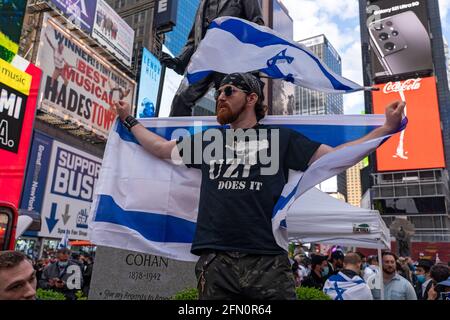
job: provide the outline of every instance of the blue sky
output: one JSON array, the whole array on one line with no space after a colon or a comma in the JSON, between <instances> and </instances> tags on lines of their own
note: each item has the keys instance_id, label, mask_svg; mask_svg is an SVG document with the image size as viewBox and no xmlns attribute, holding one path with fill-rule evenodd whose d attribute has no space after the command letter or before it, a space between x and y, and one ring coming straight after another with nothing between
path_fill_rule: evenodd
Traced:
<instances>
[{"instance_id":1,"label":"blue sky","mask_svg":"<svg viewBox=\"0 0 450 320\"><path fill-rule=\"evenodd\" d=\"M288 9L291 16L294 20L294 40L298 40L324 33L341 56L343 61L343 75L348 78L361 84L363 84L362 75L361 51L359 21L359 8L357 0L335 1L337 0L281 0ZM344 96L344 109L346 114L360 114L364 108L364 101L362 93L353 93ZM450 42L450 0L439 0L441 15L442 25L445 38Z\"/></svg>"}]
</instances>

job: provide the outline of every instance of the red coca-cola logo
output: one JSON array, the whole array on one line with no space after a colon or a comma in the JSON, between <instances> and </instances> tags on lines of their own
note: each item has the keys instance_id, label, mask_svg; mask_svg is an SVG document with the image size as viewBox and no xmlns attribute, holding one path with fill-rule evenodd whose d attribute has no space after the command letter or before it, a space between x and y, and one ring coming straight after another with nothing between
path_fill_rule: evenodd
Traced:
<instances>
[{"instance_id":1,"label":"red coca-cola logo","mask_svg":"<svg viewBox=\"0 0 450 320\"><path fill-rule=\"evenodd\" d=\"M390 82L386 84L383 90L384 93L387 94L397 92L406 91L419 90L421 86L421 82L422 78L417 78L419 79L409 79L403 82L403 83L399 81L395 82Z\"/></svg>"}]
</instances>

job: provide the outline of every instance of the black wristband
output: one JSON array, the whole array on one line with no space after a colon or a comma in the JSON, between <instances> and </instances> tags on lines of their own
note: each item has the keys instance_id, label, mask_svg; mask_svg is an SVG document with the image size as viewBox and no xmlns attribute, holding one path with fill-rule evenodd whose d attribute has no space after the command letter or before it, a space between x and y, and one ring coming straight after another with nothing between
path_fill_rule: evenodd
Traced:
<instances>
[{"instance_id":1,"label":"black wristband","mask_svg":"<svg viewBox=\"0 0 450 320\"><path fill-rule=\"evenodd\" d=\"M131 132L131 128L138 124L139 122L138 120L133 117L133 116L130 115L126 117L125 120L122 121L123 125Z\"/></svg>"}]
</instances>

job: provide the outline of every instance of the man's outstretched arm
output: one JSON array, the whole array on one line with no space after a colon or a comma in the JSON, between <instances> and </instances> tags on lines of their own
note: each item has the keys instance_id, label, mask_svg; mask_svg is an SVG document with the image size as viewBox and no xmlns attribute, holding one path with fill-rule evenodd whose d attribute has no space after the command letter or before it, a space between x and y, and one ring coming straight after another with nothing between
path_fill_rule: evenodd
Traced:
<instances>
[{"instance_id":1,"label":"man's outstretched arm","mask_svg":"<svg viewBox=\"0 0 450 320\"><path fill-rule=\"evenodd\" d=\"M403 112L406 104L401 101L394 101L387 106L385 112L386 116L386 120L383 126L375 129L363 137L359 139L343 144L333 148L333 147L323 144L316 151L308 164L311 164L318 159L326 154L348 146L359 144L364 142L394 133L399 127L401 123L403 116Z\"/></svg>"},{"instance_id":2,"label":"man's outstretched arm","mask_svg":"<svg viewBox=\"0 0 450 320\"><path fill-rule=\"evenodd\" d=\"M157 157L161 159L171 159L172 152L176 146L176 140L169 141L153 133L148 130L141 124L137 124L131 128L131 132L143 148L148 152ZM131 112L131 108L129 104L123 101L115 102L115 109L122 122L129 116Z\"/></svg>"}]
</instances>

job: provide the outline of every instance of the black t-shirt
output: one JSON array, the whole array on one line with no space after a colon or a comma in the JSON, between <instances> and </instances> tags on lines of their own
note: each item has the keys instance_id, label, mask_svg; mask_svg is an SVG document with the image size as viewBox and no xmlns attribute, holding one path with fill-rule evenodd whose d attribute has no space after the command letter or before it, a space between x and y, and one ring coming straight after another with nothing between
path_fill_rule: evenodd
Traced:
<instances>
[{"instance_id":1,"label":"black t-shirt","mask_svg":"<svg viewBox=\"0 0 450 320\"><path fill-rule=\"evenodd\" d=\"M201 169L202 179L196 230L191 250L193 254L199 255L206 250L232 251L255 254L280 254L285 252L276 242L273 235L271 218L275 206L288 179L289 169L305 171L312 156L321 145L290 129L258 125L253 128L244 130L220 129L210 129L192 136L179 139L177 145L184 164L190 168ZM209 155L209 159L203 161L202 155Z\"/></svg>"}]
</instances>

